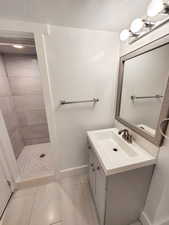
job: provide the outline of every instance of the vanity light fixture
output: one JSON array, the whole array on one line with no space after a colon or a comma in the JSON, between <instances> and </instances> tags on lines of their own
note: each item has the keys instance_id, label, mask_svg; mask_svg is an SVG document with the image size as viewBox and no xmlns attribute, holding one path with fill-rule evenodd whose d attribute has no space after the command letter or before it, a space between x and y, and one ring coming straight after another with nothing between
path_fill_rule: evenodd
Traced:
<instances>
[{"instance_id":1,"label":"vanity light fixture","mask_svg":"<svg viewBox=\"0 0 169 225\"><path fill-rule=\"evenodd\" d=\"M143 19L139 18L136 18L136 20L135 18L131 24L130 28L133 33L137 33L141 31L142 30L144 26L144 22Z\"/></svg>"},{"instance_id":2,"label":"vanity light fixture","mask_svg":"<svg viewBox=\"0 0 169 225\"><path fill-rule=\"evenodd\" d=\"M13 47L16 48L20 49L24 48L24 46L20 44L14 44Z\"/></svg>"},{"instance_id":3,"label":"vanity light fixture","mask_svg":"<svg viewBox=\"0 0 169 225\"><path fill-rule=\"evenodd\" d=\"M125 41L129 39L131 37L136 37L139 35L135 33L130 30L126 29L125 29L121 31L120 35L120 39L121 41Z\"/></svg>"},{"instance_id":4,"label":"vanity light fixture","mask_svg":"<svg viewBox=\"0 0 169 225\"><path fill-rule=\"evenodd\" d=\"M146 28L150 28L150 29L156 24L152 22L145 19L140 18L136 18L131 24L130 29L132 32L139 35L139 32L143 31L145 27Z\"/></svg>"},{"instance_id":5,"label":"vanity light fixture","mask_svg":"<svg viewBox=\"0 0 169 225\"><path fill-rule=\"evenodd\" d=\"M149 5L147 11L147 16L150 17L154 17L158 15L159 14L169 14L169 4L165 2L162 0L152 0L152 1Z\"/></svg>"},{"instance_id":6,"label":"vanity light fixture","mask_svg":"<svg viewBox=\"0 0 169 225\"><path fill-rule=\"evenodd\" d=\"M148 7L147 12L147 16L144 18L138 18L134 19L130 26L130 29L124 29L120 34L120 40L123 41L132 40L128 43L131 44L136 41L143 37L152 31L163 25L168 22L169 22L169 0L152 0ZM151 21L151 18L153 18L158 15L168 15L168 17L155 22Z\"/></svg>"},{"instance_id":7,"label":"vanity light fixture","mask_svg":"<svg viewBox=\"0 0 169 225\"><path fill-rule=\"evenodd\" d=\"M120 39L121 41L125 41L129 39L130 35L130 31L127 29L125 29L121 31L120 35Z\"/></svg>"}]
</instances>

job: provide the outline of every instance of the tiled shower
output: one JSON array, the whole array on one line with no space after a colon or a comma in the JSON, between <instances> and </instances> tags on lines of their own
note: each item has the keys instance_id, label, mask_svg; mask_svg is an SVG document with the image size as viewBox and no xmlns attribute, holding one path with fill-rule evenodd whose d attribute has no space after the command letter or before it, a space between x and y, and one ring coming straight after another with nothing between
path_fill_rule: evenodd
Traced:
<instances>
[{"instance_id":1,"label":"tiled shower","mask_svg":"<svg viewBox=\"0 0 169 225\"><path fill-rule=\"evenodd\" d=\"M0 54L0 108L2 112L4 118L15 156L20 167L26 163L31 167L35 167L36 163L36 170L40 169L39 170L47 164L46 159L39 161L35 162L35 156L38 160L40 154L45 152L45 156L49 149L49 135L44 102L41 81L39 72L38 68L37 57L33 55L7 54L2 53L4 54ZM28 171L32 171L32 168L25 167ZM48 143L48 145L42 146L42 143ZM34 164L35 165L31 165L31 159ZM35 150L37 154L32 154ZM41 163L44 165L40 165L39 162Z\"/></svg>"}]
</instances>

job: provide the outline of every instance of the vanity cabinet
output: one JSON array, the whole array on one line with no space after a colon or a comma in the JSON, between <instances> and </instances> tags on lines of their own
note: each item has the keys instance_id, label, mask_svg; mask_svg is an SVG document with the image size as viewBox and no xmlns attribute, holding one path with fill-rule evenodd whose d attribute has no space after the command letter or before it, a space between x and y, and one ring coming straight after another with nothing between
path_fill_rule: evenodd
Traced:
<instances>
[{"instance_id":1,"label":"vanity cabinet","mask_svg":"<svg viewBox=\"0 0 169 225\"><path fill-rule=\"evenodd\" d=\"M92 194L95 204L96 208L100 223L101 224L103 225L104 223L105 206L106 186L106 178L98 160L97 159L97 158L93 151L90 151L89 154L89 174L90 186Z\"/></svg>"},{"instance_id":2,"label":"vanity cabinet","mask_svg":"<svg viewBox=\"0 0 169 225\"><path fill-rule=\"evenodd\" d=\"M151 179L153 171L154 165L147 166L124 172L118 173L112 175L106 176L93 149L90 146L89 153L89 178L90 186L98 217L100 225L126 225L131 224L137 220L143 210Z\"/></svg>"}]
</instances>

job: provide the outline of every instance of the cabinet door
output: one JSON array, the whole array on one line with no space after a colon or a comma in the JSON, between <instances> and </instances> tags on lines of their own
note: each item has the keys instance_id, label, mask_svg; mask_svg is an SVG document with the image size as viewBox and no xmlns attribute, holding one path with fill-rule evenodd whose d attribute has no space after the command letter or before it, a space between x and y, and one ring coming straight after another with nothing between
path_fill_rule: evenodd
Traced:
<instances>
[{"instance_id":1,"label":"cabinet door","mask_svg":"<svg viewBox=\"0 0 169 225\"><path fill-rule=\"evenodd\" d=\"M95 174L95 166L96 160L94 154L90 148L89 153L89 178L90 186L94 200L95 198L95 191L96 193L95 186L96 179Z\"/></svg>"},{"instance_id":2,"label":"cabinet door","mask_svg":"<svg viewBox=\"0 0 169 225\"><path fill-rule=\"evenodd\" d=\"M97 212L99 217L100 223L102 225L104 224L105 210L106 194L106 177L104 173L104 172L99 164L100 163L97 163L96 172L96 192L95 197Z\"/></svg>"}]
</instances>

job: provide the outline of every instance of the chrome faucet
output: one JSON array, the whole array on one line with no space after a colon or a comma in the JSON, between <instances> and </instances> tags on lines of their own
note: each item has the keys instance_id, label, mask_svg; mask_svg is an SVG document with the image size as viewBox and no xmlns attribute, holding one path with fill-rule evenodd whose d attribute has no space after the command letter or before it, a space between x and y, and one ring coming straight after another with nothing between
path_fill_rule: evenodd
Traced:
<instances>
[{"instance_id":1,"label":"chrome faucet","mask_svg":"<svg viewBox=\"0 0 169 225\"><path fill-rule=\"evenodd\" d=\"M127 129L123 129L118 132L119 135L122 134L122 138L128 142L128 143L132 143L133 137L129 132Z\"/></svg>"}]
</instances>

